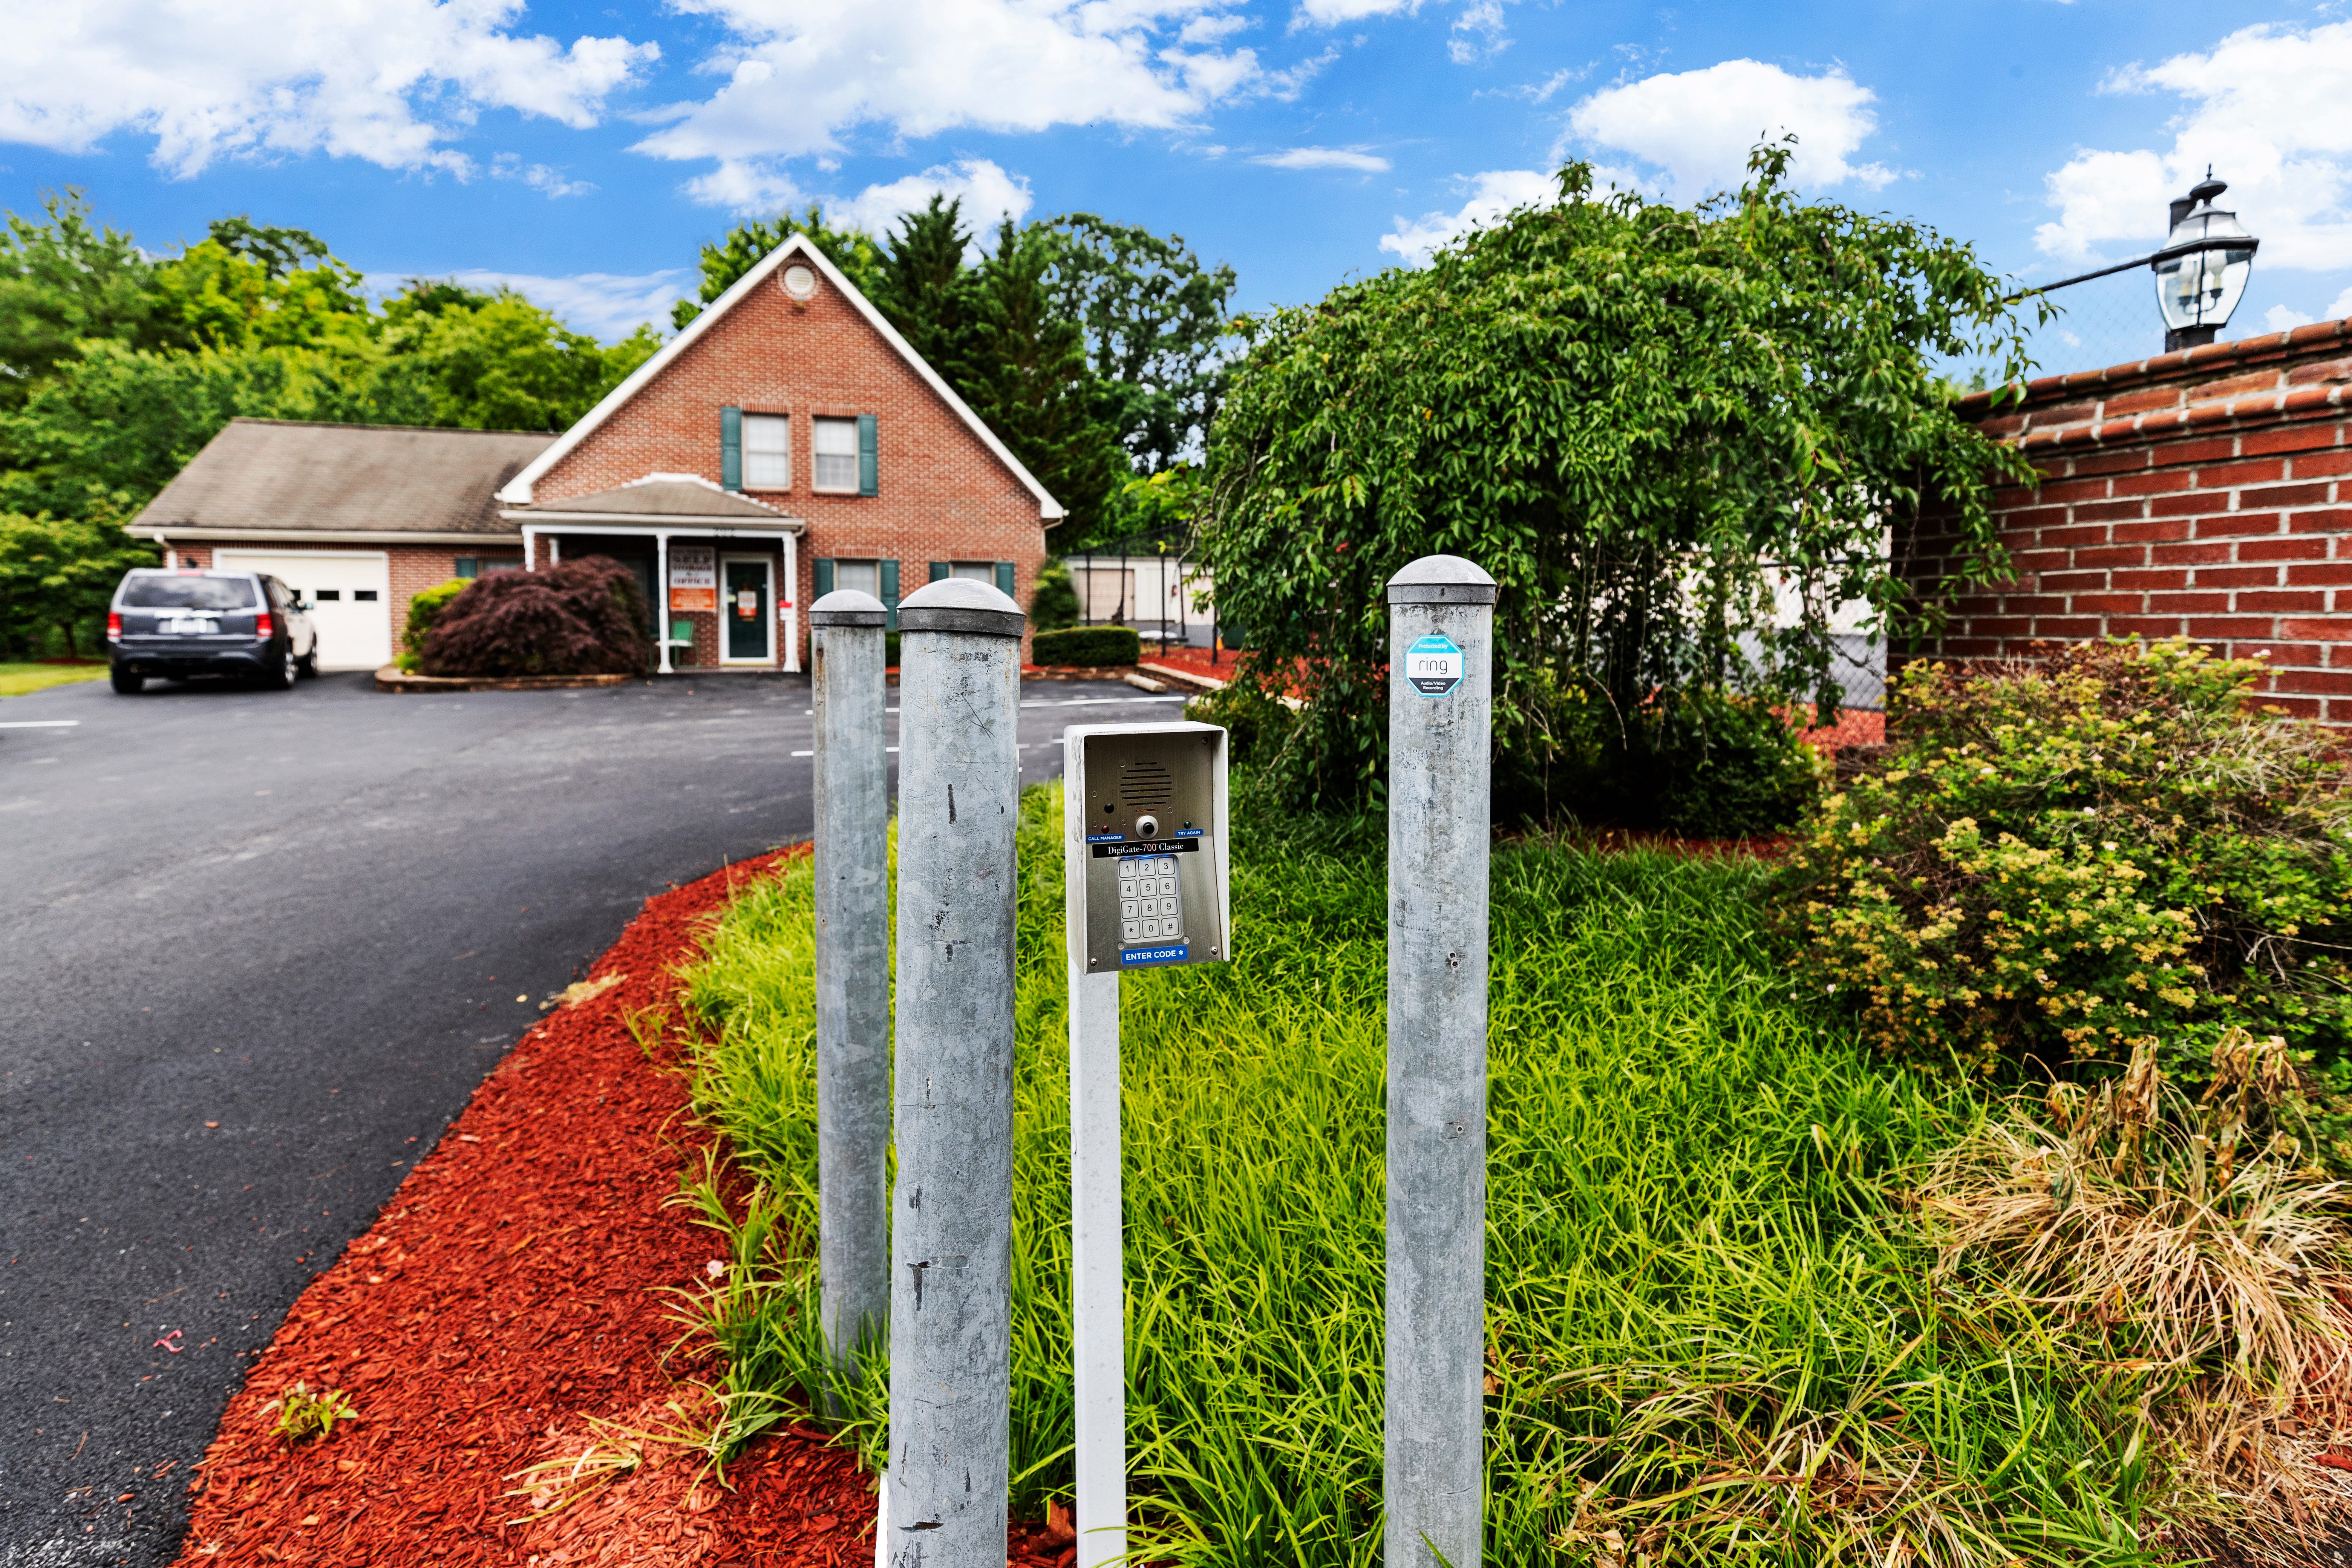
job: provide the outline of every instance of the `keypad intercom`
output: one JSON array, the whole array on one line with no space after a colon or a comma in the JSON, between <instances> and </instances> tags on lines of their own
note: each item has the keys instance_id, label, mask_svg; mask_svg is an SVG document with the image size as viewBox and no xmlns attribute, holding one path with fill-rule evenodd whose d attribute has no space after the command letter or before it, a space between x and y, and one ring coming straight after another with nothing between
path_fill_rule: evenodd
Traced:
<instances>
[{"instance_id":1,"label":"keypad intercom","mask_svg":"<svg viewBox=\"0 0 2352 1568\"><path fill-rule=\"evenodd\" d=\"M1097 973L1193 963L1222 962L1230 957L1225 731L1214 725L1183 723L1072 727L1066 731L1066 816L1070 835L1068 890L1074 936L1083 933L1084 972Z\"/></svg>"}]
</instances>

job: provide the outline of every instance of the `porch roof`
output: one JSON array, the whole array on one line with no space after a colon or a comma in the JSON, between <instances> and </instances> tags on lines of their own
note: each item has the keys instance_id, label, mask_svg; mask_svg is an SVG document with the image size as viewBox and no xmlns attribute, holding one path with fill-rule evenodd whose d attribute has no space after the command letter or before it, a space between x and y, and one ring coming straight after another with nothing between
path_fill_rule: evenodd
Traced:
<instances>
[{"instance_id":1,"label":"porch roof","mask_svg":"<svg viewBox=\"0 0 2352 1568\"><path fill-rule=\"evenodd\" d=\"M599 531L618 525L634 531L651 529L675 532L798 533L805 529L804 520L693 474L654 474L603 491L506 508L500 514L506 521L536 531L560 531L564 525Z\"/></svg>"}]
</instances>

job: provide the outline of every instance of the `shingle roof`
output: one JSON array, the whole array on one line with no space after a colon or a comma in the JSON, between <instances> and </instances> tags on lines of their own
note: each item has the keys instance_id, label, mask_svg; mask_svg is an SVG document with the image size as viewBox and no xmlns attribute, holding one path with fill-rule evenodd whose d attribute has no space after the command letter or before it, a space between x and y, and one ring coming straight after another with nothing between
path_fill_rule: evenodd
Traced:
<instances>
[{"instance_id":1,"label":"shingle roof","mask_svg":"<svg viewBox=\"0 0 2352 1568\"><path fill-rule=\"evenodd\" d=\"M554 441L552 435L397 426L336 425L238 418L231 421L129 525L132 530L232 529L332 532L364 531L511 535L513 527L499 517L496 491Z\"/></svg>"},{"instance_id":2,"label":"shingle roof","mask_svg":"<svg viewBox=\"0 0 2352 1568\"><path fill-rule=\"evenodd\" d=\"M603 491L510 509L506 514L509 521L526 519L532 514L612 514L636 517L722 518L771 522L780 521L787 516L776 508L724 489L697 475L656 474Z\"/></svg>"}]
</instances>

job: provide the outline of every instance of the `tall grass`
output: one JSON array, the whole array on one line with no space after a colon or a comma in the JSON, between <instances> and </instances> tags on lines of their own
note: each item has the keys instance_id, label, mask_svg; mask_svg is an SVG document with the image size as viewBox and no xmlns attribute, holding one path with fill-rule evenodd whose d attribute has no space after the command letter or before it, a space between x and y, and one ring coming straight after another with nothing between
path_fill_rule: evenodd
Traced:
<instances>
[{"instance_id":1,"label":"tall grass","mask_svg":"<svg viewBox=\"0 0 2352 1568\"><path fill-rule=\"evenodd\" d=\"M2087 1369L2017 1303L1932 1283L1932 1254L1899 1213L1904 1179L1982 1120L1975 1100L1881 1068L1794 999L1753 929L1760 873L1750 864L1593 854L1538 841L1497 849L1494 868L1488 1273L1487 1549L1493 1562L2139 1562L2143 1500L2157 1485L2130 1373ZM1385 868L1377 841L1343 836L1237 843L1234 963L1125 977L1122 1028L1131 1468L1147 1556L1236 1568L1370 1566L1380 1555ZM814 1230L810 875L803 860L735 905L690 977L691 1004L715 1030L698 1058L695 1099L762 1184L730 1270L706 1304L730 1360L727 1391L751 1409L783 1397L832 1405L831 1420L879 1457L885 1380L831 1386L811 1330L809 1265L776 1243ZM1014 1508L1032 1517L1071 1487L1067 1113L1058 785L1024 796L1018 976L1013 1386Z\"/></svg>"}]
</instances>

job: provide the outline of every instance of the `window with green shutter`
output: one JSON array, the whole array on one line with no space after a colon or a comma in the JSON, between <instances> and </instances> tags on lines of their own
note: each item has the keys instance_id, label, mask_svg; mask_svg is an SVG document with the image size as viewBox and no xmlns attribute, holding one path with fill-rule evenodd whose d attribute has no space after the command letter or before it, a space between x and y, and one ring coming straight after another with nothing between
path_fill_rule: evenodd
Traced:
<instances>
[{"instance_id":1,"label":"window with green shutter","mask_svg":"<svg viewBox=\"0 0 2352 1568\"><path fill-rule=\"evenodd\" d=\"M863 496L878 495L878 438L877 416L861 414L857 418L858 493Z\"/></svg>"},{"instance_id":2,"label":"window with green shutter","mask_svg":"<svg viewBox=\"0 0 2352 1568\"><path fill-rule=\"evenodd\" d=\"M720 462L722 488L732 492L742 489L742 413L740 407L727 406L720 409L720 434L721 447Z\"/></svg>"},{"instance_id":3,"label":"window with green shutter","mask_svg":"<svg viewBox=\"0 0 2352 1568\"><path fill-rule=\"evenodd\" d=\"M941 562L929 562L928 582L938 582L950 577L953 574L951 563Z\"/></svg>"},{"instance_id":4,"label":"window with green shutter","mask_svg":"<svg viewBox=\"0 0 2352 1568\"><path fill-rule=\"evenodd\" d=\"M879 562L881 588L879 596L888 614L886 630L896 633L898 629L898 608L900 602L900 563L894 559L886 559Z\"/></svg>"},{"instance_id":5,"label":"window with green shutter","mask_svg":"<svg viewBox=\"0 0 2352 1568\"><path fill-rule=\"evenodd\" d=\"M1015 597L1015 564L1009 562L999 562L994 563L995 586L1009 597Z\"/></svg>"},{"instance_id":6,"label":"window with green shutter","mask_svg":"<svg viewBox=\"0 0 2352 1568\"><path fill-rule=\"evenodd\" d=\"M814 563L814 582L815 597L821 598L834 591L835 584L835 563L832 558L818 558Z\"/></svg>"}]
</instances>

